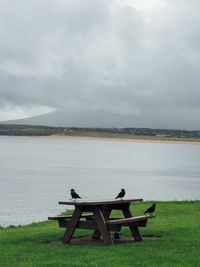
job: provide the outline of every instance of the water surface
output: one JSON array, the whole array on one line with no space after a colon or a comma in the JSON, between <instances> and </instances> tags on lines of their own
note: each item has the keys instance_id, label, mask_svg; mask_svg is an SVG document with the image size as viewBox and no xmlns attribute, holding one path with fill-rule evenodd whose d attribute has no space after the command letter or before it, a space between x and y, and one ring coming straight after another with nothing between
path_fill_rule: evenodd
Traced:
<instances>
[{"instance_id":1,"label":"water surface","mask_svg":"<svg viewBox=\"0 0 200 267\"><path fill-rule=\"evenodd\" d=\"M64 211L66 207L57 205L58 201L67 200L70 198L70 189L75 188L78 193L85 199L113 199L118 193L121 188L126 188L126 197L135 198L144 198L144 200L185 200L200 199L200 166L199 162L200 156L200 145L186 144L179 144L147 143L95 140L82 140L47 138L21 137L14 137L0 136L0 225L6 226L11 225L27 224L36 221L46 220L48 216L52 216Z\"/></svg>"}]
</instances>

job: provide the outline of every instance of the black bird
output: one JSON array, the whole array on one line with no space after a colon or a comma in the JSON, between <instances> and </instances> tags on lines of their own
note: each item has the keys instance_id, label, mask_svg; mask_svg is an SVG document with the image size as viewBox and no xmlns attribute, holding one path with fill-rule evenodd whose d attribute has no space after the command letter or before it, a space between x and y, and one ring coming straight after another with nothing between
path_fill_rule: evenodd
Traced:
<instances>
[{"instance_id":1,"label":"black bird","mask_svg":"<svg viewBox=\"0 0 200 267\"><path fill-rule=\"evenodd\" d=\"M71 189L71 195L72 199L76 199L75 200L78 198L81 198L75 191L74 189Z\"/></svg>"},{"instance_id":2,"label":"black bird","mask_svg":"<svg viewBox=\"0 0 200 267\"><path fill-rule=\"evenodd\" d=\"M123 198L125 195L125 190L123 189L122 188L120 192L115 199L119 198Z\"/></svg>"},{"instance_id":3,"label":"black bird","mask_svg":"<svg viewBox=\"0 0 200 267\"><path fill-rule=\"evenodd\" d=\"M153 213L155 210L156 204L153 204L152 206L147 209L144 213L144 214L149 213Z\"/></svg>"},{"instance_id":4,"label":"black bird","mask_svg":"<svg viewBox=\"0 0 200 267\"><path fill-rule=\"evenodd\" d=\"M114 234L114 241L116 241L114 242L119 241L120 237L118 233L116 231Z\"/></svg>"}]
</instances>

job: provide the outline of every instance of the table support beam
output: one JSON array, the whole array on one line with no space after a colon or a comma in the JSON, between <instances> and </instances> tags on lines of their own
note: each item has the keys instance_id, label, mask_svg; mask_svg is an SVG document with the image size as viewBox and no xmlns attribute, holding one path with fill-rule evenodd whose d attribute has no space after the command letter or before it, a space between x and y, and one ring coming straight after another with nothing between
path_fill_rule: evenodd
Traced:
<instances>
[{"instance_id":1,"label":"table support beam","mask_svg":"<svg viewBox=\"0 0 200 267\"><path fill-rule=\"evenodd\" d=\"M112 209L106 208L104 209L103 207L102 212L105 220L109 219L109 217L111 213ZM95 230L92 236L93 239L100 239L101 235L100 231L99 230Z\"/></svg>"},{"instance_id":2,"label":"table support beam","mask_svg":"<svg viewBox=\"0 0 200 267\"><path fill-rule=\"evenodd\" d=\"M98 226L98 228L101 234L105 245L114 245L113 241L108 229L104 216L101 210L99 209L101 208L96 207L94 210L94 216Z\"/></svg>"},{"instance_id":3,"label":"table support beam","mask_svg":"<svg viewBox=\"0 0 200 267\"><path fill-rule=\"evenodd\" d=\"M129 228L132 233L133 236L135 241L142 241L142 236L137 226L134 226L134 224L129 224ZM133 217L133 216L130 210L130 207L125 207L127 208L123 208L122 211L123 213L126 218Z\"/></svg>"},{"instance_id":4,"label":"table support beam","mask_svg":"<svg viewBox=\"0 0 200 267\"><path fill-rule=\"evenodd\" d=\"M69 243L71 239L77 224L78 223L82 213L83 209L83 207L77 206L75 206L75 209L73 214L66 231L65 232L62 242L65 244Z\"/></svg>"}]
</instances>

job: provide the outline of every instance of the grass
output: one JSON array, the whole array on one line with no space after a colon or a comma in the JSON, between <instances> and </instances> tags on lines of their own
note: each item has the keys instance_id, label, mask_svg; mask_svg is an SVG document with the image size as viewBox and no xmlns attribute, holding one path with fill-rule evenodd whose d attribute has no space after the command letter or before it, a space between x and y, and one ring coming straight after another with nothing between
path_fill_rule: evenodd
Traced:
<instances>
[{"instance_id":1,"label":"grass","mask_svg":"<svg viewBox=\"0 0 200 267\"><path fill-rule=\"evenodd\" d=\"M72 266L106 267L151 266L199 266L200 258L200 201L174 201L172 202L158 202L155 214L156 218L149 221L146 228L140 228L143 235L161 236L160 239L143 242L138 242L107 247L101 246L82 245L78 246L62 245L55 245L49 244L49 242L62 239L64 229L58 227L57 222L53 221L47 221L39 223L33 223L29 225L16 227L0 228L0 266L7 266ZM142 203L135 203L132 209L135 215L141 215L143 212L152 202L144 202ZM92 233L91 231L81 230L76 230L74 236L84 236ZM130 234L128 229L125 226L121 232L126 235Z\"/></svg>"}]
</instances>

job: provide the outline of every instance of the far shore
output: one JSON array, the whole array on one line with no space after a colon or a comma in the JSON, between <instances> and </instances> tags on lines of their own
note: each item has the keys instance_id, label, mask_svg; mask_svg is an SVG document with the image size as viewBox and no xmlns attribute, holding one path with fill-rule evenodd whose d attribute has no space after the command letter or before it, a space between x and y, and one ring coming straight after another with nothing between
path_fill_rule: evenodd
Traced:
<instances>
[{"instance_id":1,"label":"far shore","mask_svg":"<svg viewBox=\"0 0 200 267\"><path fill-rule=\"evenodd\" d=\"M65 139L84 140L96 140L111 141L130 142L150 143L157 143L176 144L187 144L200 145L200 141L195 141L187 140L189 141L183 140L169 140L153 139L149 138L151 137L143 138L136 138L116 137L105 137L87 136L79 135L75 136L71 135L64 135L54 134L52 135L0 135L1 136L6 136L25 137L44 138L48 138Z\"/></svg>"},{"instance_id":2,"label":"far shore","mask_svg":"<svg viewBox=\"0 0 200 267\"><path fill-rule=\"evenodd\" d=\"M162 140L156 139L158 140L152 139L147 139L131 138L107 137L101 137L77 136L72 136L54 135L51 135L47 136L35 136L33 137L51 138L66 139L85 140L97 140L112 141L131 142L157 143L161 143L176 144L191 144L200 145L200 141L191 141L167 140Z\"/></svg>"}]
</instances>

